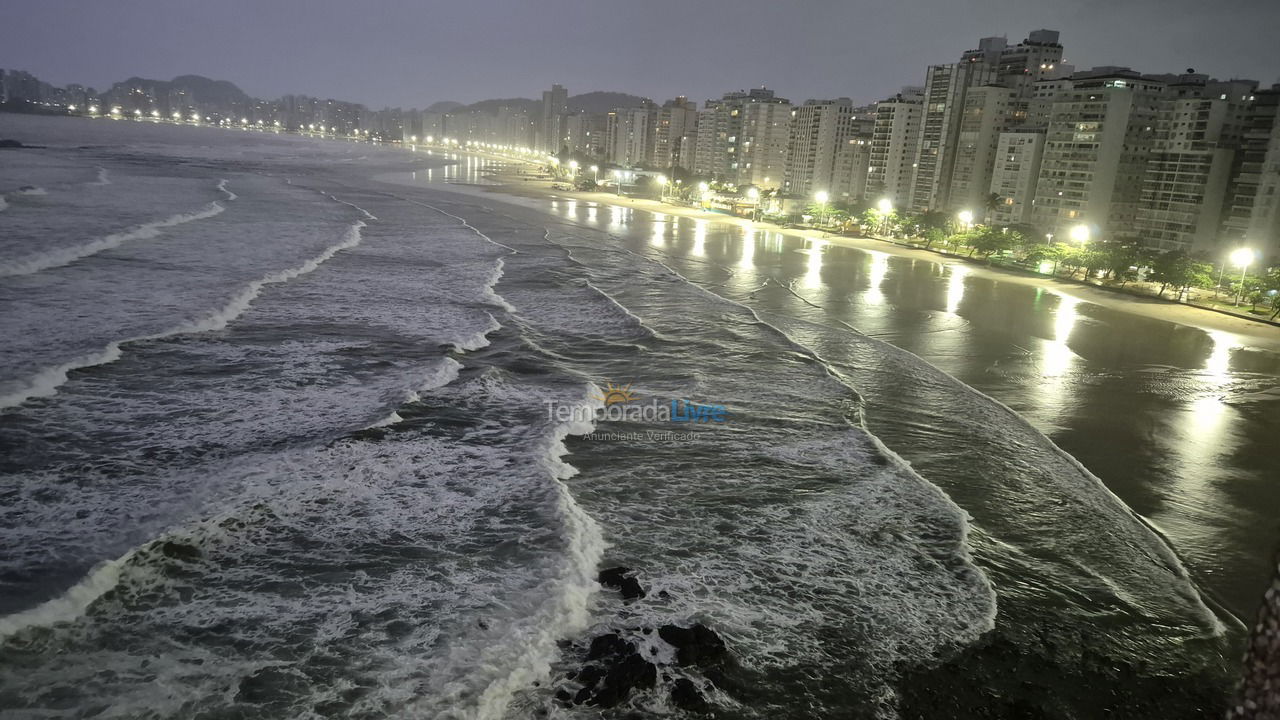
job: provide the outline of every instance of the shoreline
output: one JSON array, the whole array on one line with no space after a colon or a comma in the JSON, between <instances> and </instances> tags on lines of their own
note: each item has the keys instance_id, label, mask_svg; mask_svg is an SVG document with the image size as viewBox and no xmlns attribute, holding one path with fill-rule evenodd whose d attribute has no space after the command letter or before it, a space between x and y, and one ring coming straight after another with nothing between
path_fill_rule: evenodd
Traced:
<instances>
[{"instance_id":1,"label":"shoreline","mask_svg":"<svg viewBox=\"0 0 1280 720\"><path fill-rule=\"evenodd\" d=\"M618 195L606 192L587 192L556 190L551 187L558 181L522 176L507 169L490 174L493 185L470 184L464 193L483 192L538 199L566 199L702 220L772 232L809 241L818 241L864 251L877 252L941 265L962 264L970 274L998 282L1006 282L1043 289L1102 307L1174 324L1192 327L1211 333L1224 333L1234 337L1238 347L1280 353L1280 328L1265 321L1248 319L1213 310L1155 298L1146 298L1046 276L1038 276L992 266L962 256L909 247L887 240L830 235L823 231L798 228L783 228L772 224L646 199ZM506 162L521 162L508 157L483 153L471 153Z\"/></svg>"}]
</instances>

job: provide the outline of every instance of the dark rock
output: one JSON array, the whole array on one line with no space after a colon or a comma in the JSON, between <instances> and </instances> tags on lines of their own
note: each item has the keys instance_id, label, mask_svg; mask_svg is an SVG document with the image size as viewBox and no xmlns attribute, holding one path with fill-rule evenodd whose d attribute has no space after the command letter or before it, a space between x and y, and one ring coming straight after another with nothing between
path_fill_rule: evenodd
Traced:
<instances>
[{"instance_id":1,"label":"dark rock","mask_svg":"<svg viewBox=\"0 0 1280 720\"><path fill-rule=\"evenodd\" d=\"M0 148L21 148L25 146L19 141L11 139L0 139Z\"/></svg>"},{"instance_id":2,"label":"dark rock","mask_svg":"<svg viewBox=\"0 0 1280 720\"><path fill-rule=\"evenodd\" d=\"M556 700L557 700L563 703L567 703L572 699L572 695L564 688L559 688L556 692L554 696Z\"/></svg>"},{"instance_id":3,"label":"dark rock","mask_svg":"<svg viewBox=\"0 0 1280 720\"><path fill-rule=\"evenodd\" d=\"M659 628L659 636L677 649L677 662L683 666L714 667L722 665L728 658L727 649L723 641L716 633L699 622L688 628L684 628L674 625L665 625Z\"/></svg>"},{"instance_id":4,"label":"dark rock","mask_svg":"<svg viewBox=\"0 0 1280 720\"><path fill-rule=\"evenodd\" d=\"M625 578L626 574L632 571L628 568L619 566L600 571L598 575L598 582L605 587L621 588L622 582Z\"/></svg>"},{"instance_id":5,"label":"dark rock","mask_svg":"<svg viewBox=\"0 0 1280 720\"><path fill-rule=\"evenodd\" d=\"M590 704L602 707L614 707L625 699L633 689L649 689L655 687L657 676L657 667L646 661L641 655L633 652L609 669L602 687L592 696Z\"/></svg>"},{"instance_id":6,"label":"dark rock","mask_svg":"<svg viewBox=\"0 0 1280 720\"><path fill-rule=\"evenodd\" d=\"M622 656L634 651L634 645L624 640L618 634L608 633L597 637L593 639L587 654L586 660L594 660L612 656Z\"/></svg>"},{"instance_id":7,"label":"dark rock","mask_svg":"<svg viewBox=\"0 0 1280 720\"><path fill-rule=\"evenodd\" d=\"M591 698L592 694L591 688L584 687L575 695L572 702L576 705L580 705L586 702Z\"/></svg>"},{"instance_id":8,"label":"dark rock","mask_svg":"<svg viewBox=\"0 0 1280 720\"><path fill-rule=\"evenodd\" d=\"M637 579L629 577L622 580L621 588L621 593L624 599L633 599L645 597L646 593Z\"/></svg>"},{"instance_id":9,"label":"dark rock","mask_svg":"<svg viewBox=\"0 0 1280 720\"><path fill-rule=\"evenodd\" d=\"M167 557L173 559L187 561L198 560L201 556L199 549L192 545L171 541L166 541L161 544L160 549L161 553Z\"/></svg>"},{"instance_id":10,"label":"dark rock","mask_svg":"<svg viewBox=\"0 0 1280 720\"><path fill-rule=\"evenodd\" d=\"M671 700L676 707L688 711L702 713L707 713L711 709L704 697L692 681L686 678L678 678L671 689Z\"/></svg>"},{"instance_id":11,"label":"dark rock","mask_svg":"<svg viewBox=\"0 0 1280 720\"><path fill-rule=\"evenodd\" d=\"M597 665L586 665L578 674L578 680L584 687L591 688L605 675L605 671Z\"/></svg>"}]
</instances>

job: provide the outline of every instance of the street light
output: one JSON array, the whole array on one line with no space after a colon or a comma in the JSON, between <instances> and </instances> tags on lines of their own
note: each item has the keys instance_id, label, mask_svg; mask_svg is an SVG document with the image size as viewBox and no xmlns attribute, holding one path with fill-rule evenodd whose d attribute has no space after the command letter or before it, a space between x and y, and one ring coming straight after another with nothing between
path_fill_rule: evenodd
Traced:
<instances>
[{"instance_id":1,"label":"street light","mask_svg":"<svg viewBox=\"0 0 1280 720\"><path fill-rule=\"evenodd\" d=\"M1052 245L1052 241L1054 236L1054 234L1050 232L1051 233L1046 233L1046 244L1048 245Z\"/></svg>"},{"instance_id":2,"label":"street light","mask_svg":"<svg viewBox=\"0 0 1280 720\"><path fill-rule=\"evenodd\" d=\"M668 183L668 178L664 175L659 175L655 178L660 187L660 194L659 199L661 203L665 199L665 189Z\"/></svg>"},{"instance_id":3,"label":"street light","mask_svg":"<svg viewBox=\"0 0 1280 720\"><path fill-rule=\"evenodd\" d=\"M1072 241L1077 243L1083 245L1089 242L1091 236L1091 232L1089 226L1084 224L1078 224L1069 229L1069 236Z\"/></svg>"},{"instance_id":4,"label":"street light","mask_svg":"<svg viewBox=\"0 0 1280 720\"><path fill-rule=\"evenodd\" d=\"M974 217L973 213L968 210L963 210L958 213L958 218L965 227L966 230L971 229Z\"/></svg>"},{"instance_id":5,"label":"street light","mask_svg":"<svg viewBox=\"0 0 1280 720\"><path fill-rule=\"evenodd\" d=\"M758 217L760 201L760 192L758 188L753 187L748 190L748 196L754 203L752 211L752 222L756 221Z\"/></svg>"},{"instance_id":6,"label":"street light","mask_svg":"<svg viewBox=\"0 0 1280 720\"><path fill-rule=\"evenodd\" d=\"M1245 280L1248 266L1255 258L1255 254L1252 249L1245 247L1240 247L1230 253L1230 258L1233 263L1241 268L1241 277L1234 306L1239 306L1242 295Z\"/></svg>"},{"instance_id":7,"label":"street light","mask_svg":"<svg viewBox=\"0 0 1280 720\"><path fill-rule=\"evenodd\" d=\"M815 193L815 201L820 205L819 225L825 224L826 206L829 199L829 194L825 191L819 191Z\"/></svg>"},{"instance_id":8,"label":"street light","mask_svg":"<svg viewBox=\"0 0 1280 720\"><path fill-rule=\"evenodd\" d=\"M593 173L594 177L594 182L598 187L599 181L599 165L592 165L590 168Z\"/></svg>"}]
</instances>

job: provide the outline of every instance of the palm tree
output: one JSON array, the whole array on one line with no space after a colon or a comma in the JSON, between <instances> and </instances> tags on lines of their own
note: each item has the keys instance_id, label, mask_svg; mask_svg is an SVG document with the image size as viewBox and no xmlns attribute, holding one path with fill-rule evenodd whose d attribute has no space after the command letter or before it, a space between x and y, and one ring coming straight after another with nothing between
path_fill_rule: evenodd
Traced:
<instances>
[{"instance_id":1,"label":"palm tree","mask_svg":"<svg viewBox=\"0 0 1280 720\"><path fill-rule=\"evenodd\" d=\"M984 220L989 222L992 214L996 209L997 207L1005 202L1005 198L998 194L993 192L988 195L985 201L984 211L985 213Z\"/></svg>"}]
</instances>

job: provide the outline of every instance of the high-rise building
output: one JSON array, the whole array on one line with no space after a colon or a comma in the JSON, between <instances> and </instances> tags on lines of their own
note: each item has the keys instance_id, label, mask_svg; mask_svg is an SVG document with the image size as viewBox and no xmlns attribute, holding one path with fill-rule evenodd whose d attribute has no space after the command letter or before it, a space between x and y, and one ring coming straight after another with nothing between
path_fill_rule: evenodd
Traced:
<instances>
[{"instance_id":1,"label":"high-rise building","mask_svg":"<svg viewBox=\"0 0 1280 720\"><path fill-rule=\"evenodd\" d=\"M949 207L950 185L965 98L970 88L995 83L997 66L984 61L994 50L960 63L930 66L927 73L922 120L916 151L916 157L909 201L910 208L918 212Z\"/></svg>"},{"instance_id":2,"label":"high-rise building","mask_svg":"<svg viewBox=\"0 0 1280 720\"><path fill-rule=\"evenodd\" d=\"M563 148L565 132L564 119L568 112L568 93L566 88L558 84L553 84L552 88L542 93L542 118L538 135L538 150L549 153L557 153Z\"/></svg>"},{"instance_id":3,"label":"high-rise building","mask_svg":"<svg viewBox=\"0 0 1280 720\"><path fill-rule=\"evenodd\" d=\"M837 155L853 137L853 105L847 97L835 100L807 100L805 104L792 109L787 154L787 162L783 185L784 192L790 196L806 197L818 191L832 192Z\"/></svg>"},{"instance_id":4,"label":"high-rise building","mask_svg":"<svg viewBox=\"0 0 1280 720\"><path fill-rule=\"evenodd\" d=\"M1252 247L1261 254L1264 263L1280 263L1280 83L1268 89L1258 90L1250 97L1244 114L1238 164L1231 188L1230 204L1224 230L1225 239L1232 244Z\"/></svg>"},{"instance_id":5,"label":"high-rise building","mask_svg":"<svg viewBox=\"0 0 1280 720\"><path fill-rule=\"evenodd\" d=\"M867 182L871 145L871 138L864 136L854 136L847 139L836 152L829 193L831 198L839 202L856 203L861 202L867 195Z\"/></svg>"},{"instance_id":6,"label":"high-rise building","mask_svg":"<svg viewBox=\"0 0 1280 720\"><path fill-rule=\"evenodd\" d=\"M1161 250L1202 251L1217 255L1222 237L1220 232L1234 158L1241 139L1241 125L1248 102L1257 87L1253 81L1210 82L1206 76L1189 73L1173 79L1167 86L1157 115L1151 154L1147 162L1136 220L1136 232L1146 245Z\"/></svg>"},{"instance_id":7,"label":"high-rise building","mask_svg":"<svg viewBox=\"0 0 1280 720\"><path fill-rule=\"evenodd\" d=\"M696 104L681 96L666 103L657 110L654 131L653 154L650 164L656 169L667 169L678 166L682 167L691 162L692 158L685 159L686 155L692 155L695 151L693 135L698 119ZM685 145L686 140L693 140L687 148Z\"/></svg>"},{"instance_id":8,"label":"high-rise building","mask_svg":"<svg viewBox=\"0 0 1280 720\"><path fill-rule=\"evenodd\" d=\"M720 100L708 100L698 117L697 149L694 167L697 174L732 183L749 184L755 168L750 172L743 173L744 157L749 151L745 149L744 125L747 117L746 107L761 104L786 105L789 114L790 105L787 100L775 97L774 92L765 88L754 88L749 91L728 92ZM771 111L756 115L758 120L768 116L768 124L757 124L756 131L764 134L765 140L755 151L762 154L760 160L751 162L770 167L777 165L776 171L767 170L760 174L760 178L768 176L775 187L781 183L783 169L770 152L774 149L776 113ZM785 159L785 134L781 152ZM776 177L763 173L776 172Z\"/></svg>"},{"instance_id":9,"label":"high-rise building","mask_svg":"<svg viewBox=\"0 0 1280 720\"><path fill-rule=\"evenodd\" d=\"M1038 80L1067 76L1073 68L1063 65L1063 48L1059 41L1059 32L1040 28L1031 32L1025 40L1015 46L1002 48L996 59L997 71L996 84L1013 90L1016 97L1026 99L1032 95L1034 85Z\"/></svg>"},{"instance_id":10,"label":"high-rise building","mask_svg":"<svg viewBox=\"0 0 1280 720\"><path fill-rule=\"evenodd\" d=\"M991 180L1001 134L1012 124L1016 106L1016 95L1013 89L990 85L969 89L965 96L955 150L949 193L949 205L954 208L970 210L975 217L984 218L990 208Z\"/></svg>"},{"instance_id":11,"label":"high-rise building","mask_svg":"<svg viewBox=\"0 0 1280 720\"><path fill-rule=\"evenodd\" d=\"M654 122L657 114L655 109L650 106L640 108L622 108L611 111L608 115L606 134L606 159L610 162L626 167L632 167L649 164L653 156Z\"/></svg>"},{"instance_id":12,"label":"high-rise building","mask_svg":"<svg viewBox=\"0 0 1280 720\"><path fill-rule=\"evenodd\" d=\"M904 208L909 199L923 111L922 88L905 88L902 94L877 104L869 155L866 188L866 196L876 200L887 199L897 208Z\"/></svg>"},{"instance_id":13,"label":"high-rise building","mask_svg":"<svg viewBox=\"0 0 1280 720\"><path fill-rule=\"evenodd\" d=\"M997 202L990 214L990 222L1001 225L1027 224L1032 220L1032 208L1045 145L1045 134L1043 130L1027 130L1001 132L999 137L988 191L997 197Z\"/></svg>"},{"instance_id":14,"label":"high-rise building","mask_svg":"<svg viewBox=\"0 0 1280 720\"><path fill-rule=\"evenodd\" d=\"M781 187L786 173L787 152L792 106L784 100L763 102L752 102L744 104L744 119L739 144L739 166L736 183L740 185L753 185L765 189L777 189Z\"/></svg>"},{"instance_id":15,"label":"high-rise building","mask_svg":"<svg viewBox=\"0 0 1280 720\"><path fill-rule=\"evenodd\" d=\"M1126 68L1102 67L1074 75L1069 88L1053 102L1033 209L1033 223L1047 231L1057 234L1074 224L1087 224L1095 235L1133 236L1146 164L1153 148L1154 129L1165 85L1163 80L1146 77Z\"/></svg>"}]
</instances>

